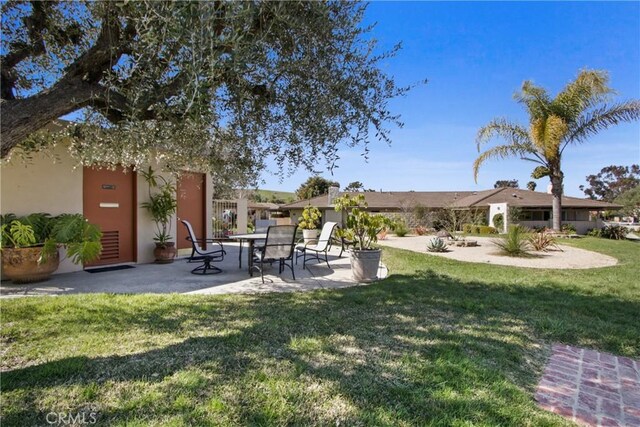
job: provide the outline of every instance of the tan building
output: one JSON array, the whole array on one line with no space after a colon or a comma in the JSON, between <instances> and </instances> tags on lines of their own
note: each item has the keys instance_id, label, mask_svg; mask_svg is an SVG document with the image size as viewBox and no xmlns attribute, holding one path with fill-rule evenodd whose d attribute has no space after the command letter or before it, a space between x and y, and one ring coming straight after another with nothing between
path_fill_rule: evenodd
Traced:
<instances>
[{"instance_id":1,"label":"tan building","mask_svg":"<svg viewBox=\"0 0 640 427\"><path fill-rule=\"evenodd\" d=\"M153 261L154 237L156 229L147 211L140 204L148 200L148 186L143 177L128 167L119 167L114 170L84 167L71 158L66 147L60 145L49 152L34 154L33 159L27 163L15 159L0 166L0 214L14 213L19 216L37 212L44 212L54 215L65 213L82 213L93 223L99 225L103 234L103 249L100 260L90 266L127 263L145 263ZM177 219L188 219L193 225L196 233L205 236L211 236L211 210L212 188L209 175L184 171L177 181L178 210L171 220L171 233L179 250L190 252L191 244L187 241L185 228ZM88 266L75 265L67 259L62 259L57 273L81 270ZM157 165L151 165L157 170L162 169Z\"/></svg>"},{"instance_id":2,"label":"tan building","mask_svg":"<svg viewBox=\"0 0 640 427\"><path fill-rule=\"evenodd\" d=\"M501 188L475 192L471 191L428 192L421 191L344 193L333 188L329 194L280 206L280 209L290 211L292 223L297 223L303 209L309 204L318 208L323 214L323 221L333 221L342 222L342 216L334 210L332 200L336 197L346 194L352 195L363 194L368 205L368 211L375 213L403 215L411 228L415 226L412 212L418 205L429 212L448 207L459 209L471 209L486 212L487 224L492 225L494 214L507 212L510 207L518 207L521 213L519 223L528 227L552 227L552 194L512 188ZM583 234L589 229L603 227L598 217L598 212L621 209L621 206L601 201L564 196L562 200L562 222L574 225L578 233ZM505 230L508 225L505 220Z\"/></svg>"}]
</instances>

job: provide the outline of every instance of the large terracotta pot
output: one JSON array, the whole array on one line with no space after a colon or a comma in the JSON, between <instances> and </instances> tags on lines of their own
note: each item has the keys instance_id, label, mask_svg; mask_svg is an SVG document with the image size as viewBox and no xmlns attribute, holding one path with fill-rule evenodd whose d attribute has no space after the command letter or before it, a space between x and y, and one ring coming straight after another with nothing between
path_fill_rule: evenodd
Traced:
<instances>
[{"instance_id":1,"label":"large terracotta pot","mask_svg":"<svg viewBox=\"0 0 640 427\"><path fill-rule=\"evenodd\" d=\"M27 248L2 248L2 267L3 277L11 280L15 283L29 283L48 280L52 273L56 271L59 265L59 255L57 251L48 257L46 262L39 264L38 261L41 255L42 247L31 247Z\"/></svg>"},{"instance_id":2,"label":"large terracotta pot","mask_svg":"<svg viewBox=\"0 0 640 427\"><path fill-rule=\"evenodd\" d=\"M303 235L304 243L307 244L312 242L316 242L318 237L319 231L320 230L315 229L311 230L307 229L303 229Z\"/></svg>"},{"instance_id":3,"label":"large terracotta pot","mask_svg":"<svg viewBox=\"0 0 640 427\"><path fill-rule=\"evenodd\" d=\"M155 262L159 264L167 264L173 262L177 252L174 242L167 242L163 244L161 243L156 243L156 247L154 251Z\"/></svg>"},{"instance_id":4,"label":"large terracotta pot","mask_svg":"<svg viewBox=\"0 0 640 427\"><path fill-rule=\"evenodd\" d=\"M367 250L359 250L351 249L350 253L351 269L353 277L357 282L370 282L378 279L377 275L381 257L381 249Z\"/></svg>"}]
</instances>

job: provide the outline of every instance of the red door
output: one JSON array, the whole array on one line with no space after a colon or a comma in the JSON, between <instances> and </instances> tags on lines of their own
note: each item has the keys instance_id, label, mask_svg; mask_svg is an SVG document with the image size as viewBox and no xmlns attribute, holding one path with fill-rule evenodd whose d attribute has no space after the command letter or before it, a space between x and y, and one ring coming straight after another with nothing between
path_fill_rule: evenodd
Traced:
<instances>
[{"instance_id":1,"label":"red door","mask_svg":"<svg viewBox=\"0 0 640 427\"><path fill-rule=\"evenodd\" d=\"M98 225L103 233L102 242L103 248L99 259L88 266L114 264L135 261L135 208L135 186L136 174L129 168L118 167L114 170L101 169L85 167L83 171L83 212L89 221Z\"/></svg>"},{"instance_id":2,"label":"red door","mask_svg":"<svg viewBox=\"0 0 640 427\"><path fill-rule=\"evenodd\" d=\"M205 205L206 191L206 175L197 173L183 172L177 182L177 215L178 219L177 228L177 249L191 248L191 243L186 238L188 235L186 228L179 220L185 220L191 223L197 238L206 238Z\"/></svg>"}]
</instances>

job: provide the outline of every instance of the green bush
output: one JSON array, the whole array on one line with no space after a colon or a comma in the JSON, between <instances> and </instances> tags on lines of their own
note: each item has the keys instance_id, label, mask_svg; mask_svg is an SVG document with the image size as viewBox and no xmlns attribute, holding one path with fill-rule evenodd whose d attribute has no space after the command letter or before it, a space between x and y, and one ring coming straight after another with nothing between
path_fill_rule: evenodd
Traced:
<instances>
[{"instance_id":1,"label":"green bush","mask_svg":"<svg viewBox=\"0 0 640 427\"><path fill-rule=\"evenodd\" d=\"M478 229L478 233L481 234L497 234L498 232L496 228L489 226L479 226Z\"/></svg>"},{"instance_id":2,"label":"green bush","mask_svg":"<svg viewBox=\"0 0 640 427\"><path fill-rule=\"evenodd\" d=\"M434 237L436 238L431 239L427 245L427 251L430 252L448 252L447 245L441 238L437 237Z\"/></svg>"},{"instance_id":3,"label":"green bush","mask_svg":"<svg viewBox=\"0 0 640 427\"><path fill-rule=\"evenodd\" d=\"M480 226L473 224L463 224L463 232L469 234L476 234L480 233Z\"/></svg>"},{"instance_id":4,"label":"green bush","mask_svg":"<svg viewBox=\"0 0 640 427\"><path fill-rule=\"evenodd\" d=\"M617 240L621 240L625 239L626 235L629 231L626 227L624 227L617 225L607 226L601 231L601 237L611 239Z\"/></svg>"},{"instance_id":5,"label":"green bush","mask_svg":"<svg viewBox=\"0 0 640 427\"><path fill-rule=\"evenodd\" d=\"M409 233L409 229L407 226L405 221L401 218L397 218L393 223L391 228L396 235L396 236L400 237L404 237Z\"/></svg>"},{"instance_id":6,"label":"green bush","mask_svg":"<svg viewBox=\"0 0 640 427\"><path fill-rule=\"evenodd\" d=\"M510 227L507 234L501 238L494 240L494 244L500 248L504 255L515 257L525 257L529 255L530 244L528 240L528 234L529 230L525 227L516 225Z\"/></svg>"},{"instance_id":7,"label":"green bush","mask_svg":"<svg viewBox=\"0 0 640 427\"><path fill-rule=\"evenodd\" d=\"M576 234L577 231L575 225L568 223L564 224L563 224L561 228L561 231L569 234Z\"/></svg>"},{"instance_id":8,"label":"green bush","mask_svg":"<svg viewBox=\"0 0 640 427\"><path fill-rule=\"evenodd\" d=\"M587 236L596 237L600 238L601 236L602 238L602 230L598 228L593 228L588 230L587 231Z\"/></svg>"},{"instance_id":9,"label":"green bush","mask_svg":"<svg viewBox=\"0 0 640 427\"><path fill-rule=\"evenodd\" d=\"M502 231L504 226L504 217L502 213L498 213L493 216L493 221L494 227L498 230Z\"/></svg>"}]
</instances>

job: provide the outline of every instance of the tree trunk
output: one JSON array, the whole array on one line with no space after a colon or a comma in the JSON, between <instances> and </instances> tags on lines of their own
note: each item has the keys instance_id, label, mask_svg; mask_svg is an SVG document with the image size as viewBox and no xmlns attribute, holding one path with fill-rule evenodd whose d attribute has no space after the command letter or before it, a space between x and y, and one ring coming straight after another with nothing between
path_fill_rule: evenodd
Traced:
<instances>
[{"instance_id":1,"label":"tree trunk","mask_svg":"<svg viewBox=\"0 0 640 427\"><path fill-rule=\"evenodd\" d=\"M563 192L563 175L561 171L556 172L552 172L550 177L552 186L552 193L553 197L552 206L552 219L553 221L552 226L554 231L561 231L561 214L562 210L561 205L561 200Z\"/></svg>"},{"instance_id":2,"label":"tree trunk","mask_svg":"<svg viewBox=\"0 0 640 427\"><path fill-rule=\"evenodd\" d=\"M1 147L0 158L5 158L12 149L32 133L44 127L55 119L86 106L97 92L100 86L82 81L79 77L75 79L63 79L49 90L37 95L22 99L6 100L2 101L0 109L1 131Z\"/></svg>"}]
</instances>

